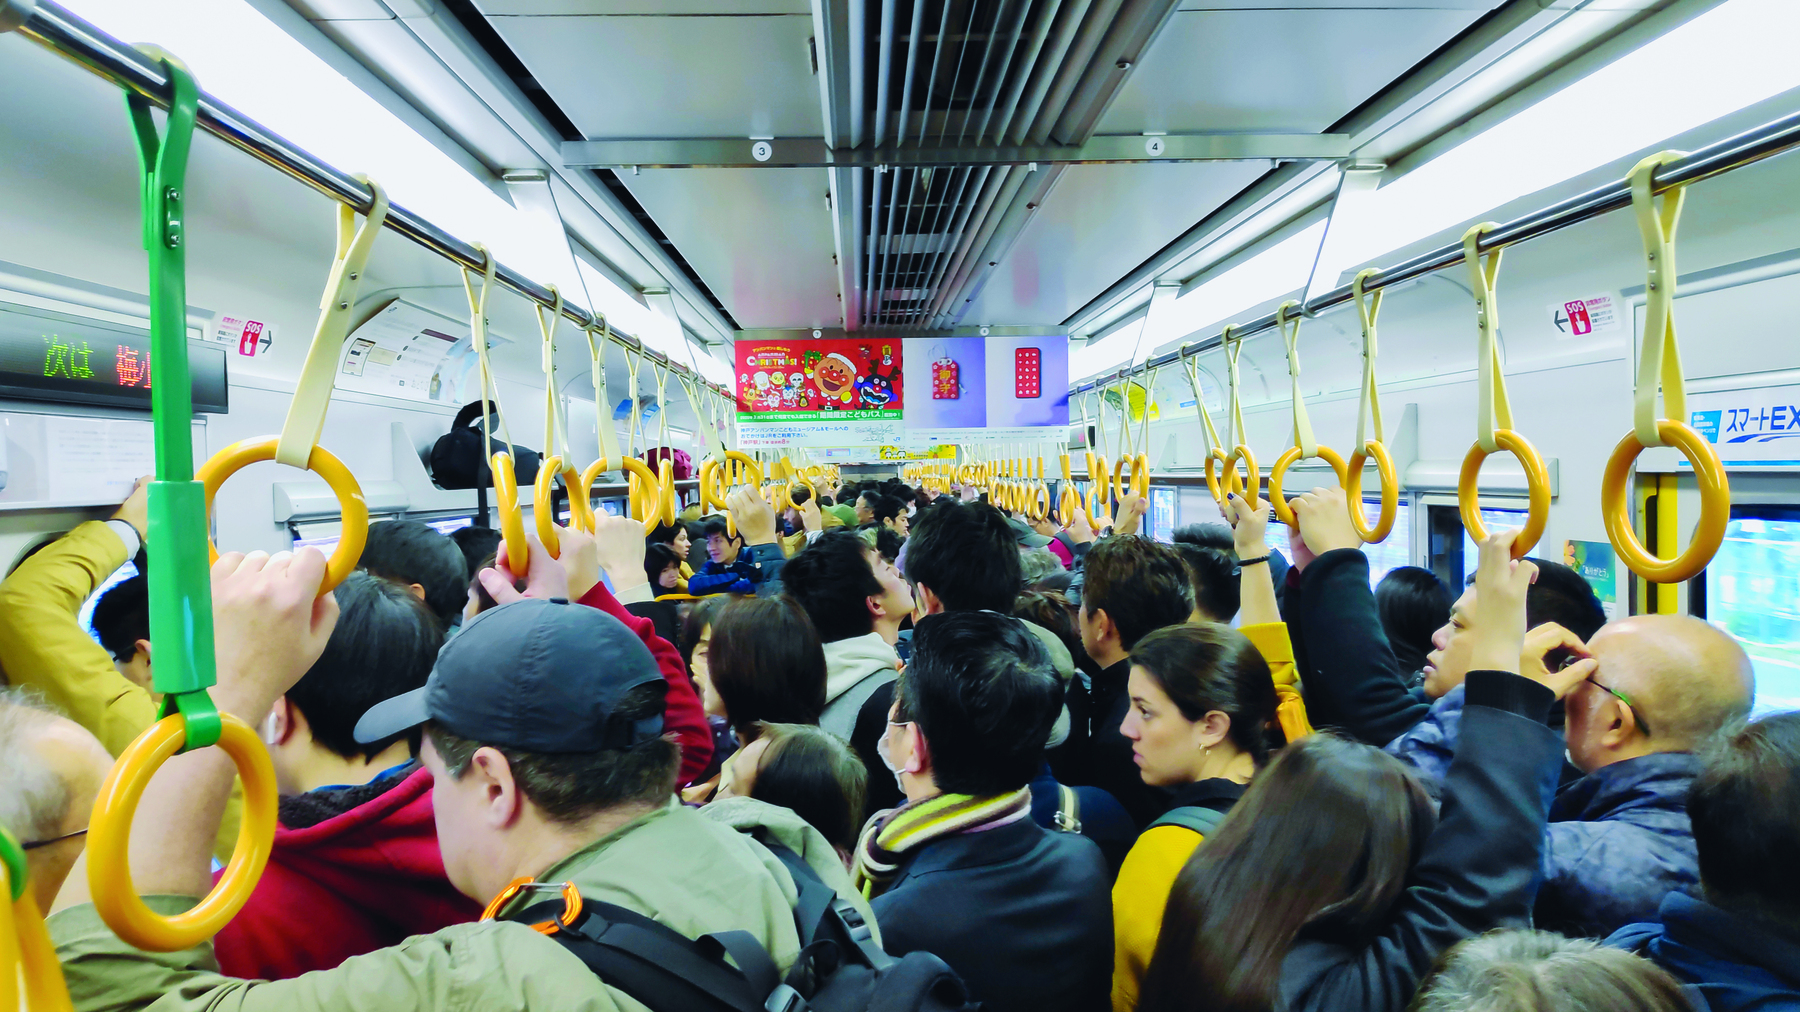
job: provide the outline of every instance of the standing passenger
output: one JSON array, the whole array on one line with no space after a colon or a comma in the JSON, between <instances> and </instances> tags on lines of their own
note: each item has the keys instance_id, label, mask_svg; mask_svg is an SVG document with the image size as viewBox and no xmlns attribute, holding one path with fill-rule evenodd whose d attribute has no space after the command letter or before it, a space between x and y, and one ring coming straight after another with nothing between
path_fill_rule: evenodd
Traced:
<instances>
[{"instance_id":1,"label":"standing passenger","mask_svg":"<svg viewBox=\"0 0 1800 1012\"><path fill-rule=\"evenodd\" d=\"M1110 972L1111 922L1107 869L1098 847L1077 834L1046 831L1031 820L1029 783L1037 773L1048 734L1060 710L1062 687L1040 642L1019 620L988 612L935 615L919 622L910 665L902 678L884 745L909 803L869 823L859 844L858 873L873 901L888 952L899 956L919 949L940 955L964 979L975 999L994 1012L1090 1012L1105 1006Z\"/></svg>"}]
</instances>

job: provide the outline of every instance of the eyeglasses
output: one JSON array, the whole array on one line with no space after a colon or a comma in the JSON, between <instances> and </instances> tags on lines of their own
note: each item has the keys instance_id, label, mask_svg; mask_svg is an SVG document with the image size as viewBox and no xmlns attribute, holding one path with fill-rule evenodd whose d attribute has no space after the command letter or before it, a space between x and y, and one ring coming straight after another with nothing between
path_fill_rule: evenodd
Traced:
<instances>
[{"instance_id":1,"label":"eyeglasses","mask_svg":"<svg viewBox=\"0 0 1800 1012\"><path fill-rule=\"evenodd\" d=\"M22 850L31 850L47 846L87 834L89 830L85 828L77 831L48 839L26 842L20 845Z\"/></svg>"},{"instance_id":2,"label":"eyeglasses","mask_svg":"<svg viewBox=\"0 0 1800 1012\"><path fill-rule=\"evenodd\" d=\"M1647 737L1651 735L1651 731L1637 710L1631 698L1622 692L1598 682L1591 674L1585 680L1620 700L1632 714L1634 721L1641 732Z\"/></svg>"}]
</instances>

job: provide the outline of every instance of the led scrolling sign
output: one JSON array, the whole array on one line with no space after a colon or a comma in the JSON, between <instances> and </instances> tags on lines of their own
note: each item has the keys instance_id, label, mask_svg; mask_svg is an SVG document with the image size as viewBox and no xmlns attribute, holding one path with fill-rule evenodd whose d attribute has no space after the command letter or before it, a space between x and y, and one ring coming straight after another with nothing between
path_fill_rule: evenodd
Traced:
<instances>
[{"instance_id":1,"label":"led scrolling sign","mask_svg":"<svg viewBox=\"0 0 1800 1012\"><path fill-rule=\"evenodd\" d=\"M0 397L148 410L154 373L147 330L27 307L0 304ZM225 347L189 341L191 388L195 412L223 413L229 410Z\"/></svg>"}]
</instances>

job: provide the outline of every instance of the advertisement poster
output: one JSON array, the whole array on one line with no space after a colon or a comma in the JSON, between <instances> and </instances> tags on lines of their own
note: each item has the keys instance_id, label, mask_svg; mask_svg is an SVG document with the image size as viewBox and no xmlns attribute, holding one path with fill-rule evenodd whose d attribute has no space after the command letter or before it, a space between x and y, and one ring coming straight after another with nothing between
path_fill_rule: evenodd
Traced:
<instances>
[{"instance_id":1,"label":"advertisement poster","mask_svg":"<svg viewBox=\"0 0 1800 1012\"><path fill-rule=\"evenodd\" d=\"M944 337L907 339L904 375L914 394L906 416L907 446L978 441L997 442L1062 439L1068 424L1068 347L1066 335L1015 337Z\"/></svg>"},{"instance_id":2,"label":"advertisement poster","mask_svg":"<svg viewBox=\"0 0 1800 1012\"><path fill-rule=\"evenodd\" d=\"M737 405L740 441L746 447L879 445L900 443L903 431L904 379L901 341L893 338L853 339L771 339L739 340L735 348Z\"/></svg>"},{"instance_id":3,"label":"advertisement poster","mask_svg":"<svg viewBox=\"0 0 1800 1012\"><path fill-rule=\"evenodd\" d=\"M459 321L401 300L395 300L355 330L344 344L335 377L336 388L459 407L479 396L478 363L467 321ZM491 332L488 338L490 350L509 343Z\"/></svg>"},{"instance_id":4,"label":"advertisement poster","mask_svg":"<svg viewBox=\"0 0 1800 1012\"><path fill-rule=\"evenodd\" d=\"M1731 391L1695 393L1688 395L1690 426L1714 444L1723 463L1800 463L1800 386L1780 386ZM1682 468L1691 467L1684 459Z\"/></svg>"},{"instance_id":5,"label":"advertisement poster","mask_svg":"<svg viewBox=\"0 0 1800 1012\"><path fill-rule=\"evenodd\" d=\"M1616 617L1617 607L1617 568L1615 551L1611 542L1573 541L1565 541L1565 564L1576 570L1591 586L1599 600L1608 619Z\"/></svg>"}]
</instances>

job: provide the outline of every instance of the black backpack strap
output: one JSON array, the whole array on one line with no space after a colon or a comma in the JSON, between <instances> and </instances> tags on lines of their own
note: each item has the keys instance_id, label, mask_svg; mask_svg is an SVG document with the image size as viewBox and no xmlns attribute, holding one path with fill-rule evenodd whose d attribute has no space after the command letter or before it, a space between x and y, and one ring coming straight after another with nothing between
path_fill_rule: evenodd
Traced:
<instances>
[{"instance_id":1,"label":"black backpack strap","mask_svg":"<svg viewBox=\"0 0 1800 1012\"><path fill-rule=\"evenodd\" d=\"M765 998L781 980L771 958L749 933L737 931L704 936L698 943L645 916L616 905L584 900L582 913L575 922L548 936L572 952L609 987L615 988L657 1012L764 1012ZM565 908L561 899L533 905L507 919L531 924L557 920ZM735 969L722 960L727 953L740 964Z\"/></svg>"},{"instance_id":2,"label":"black backpack strap","mask_svg":"<svg viewBox=\"0 0 1800 1012\"><path fill-rule=\"evenodd\" d=\"M1215 809L1198 806L1184 806L1172 809L1164 813L1151 823L1145 830L1162 826L1178 826L1200 834L1203 838L1211 836L1224 820L1226 814Z\"/></svg>"},{"instance_id":3,"label":"black backpack strap","mask_svg":"<svg viewBox=\"0 0 1800 1012\"><path fill-rule=\"evenodd\" d=\"M459 410L452 423L452 429L468 427L479 420L482 412L482 401L476 400L464 406Z\"/></svg>"},{"instance_id":4,"label":"black backpack strap","mask_svg":"<svg viewBox=\"0 0 1800 1012\"><path fill-rule=\"evenodd\" d=\"M759 834L757 838L789 871L800 895L794 910L802 947L806 948L821 940L831 940L860 952L864 963L880 970L893 961L875 942L872 928L854 904L840 896L794 851Z\"/></svg>"}]
</instances>

